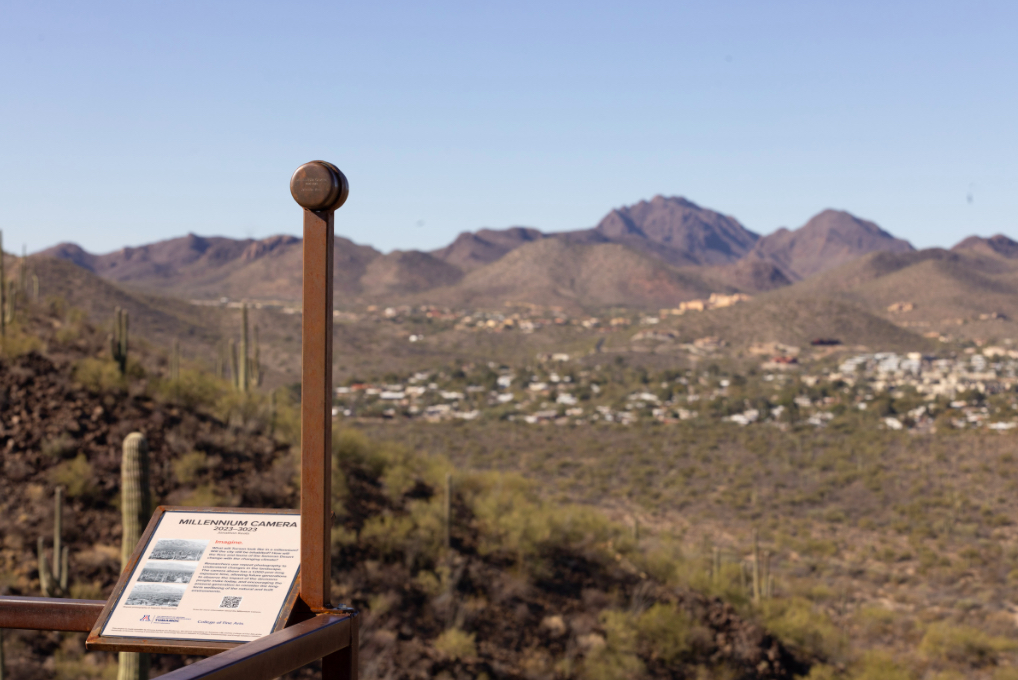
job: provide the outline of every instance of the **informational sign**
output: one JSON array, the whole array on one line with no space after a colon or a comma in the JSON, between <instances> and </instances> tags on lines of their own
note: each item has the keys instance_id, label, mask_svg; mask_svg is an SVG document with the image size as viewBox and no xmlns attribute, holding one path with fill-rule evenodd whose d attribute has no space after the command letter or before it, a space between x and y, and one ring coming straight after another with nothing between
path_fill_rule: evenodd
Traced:
<instances>
[{"instance_id":1,"label":"informational sign","mask_svg":"<svg viewBox=\"0 0 1018 680\"><path fill-rule=\"evenodd\" d=\"M160 508L152 519L143 539L90 637L90 642L128 639L229 642L240 643L253 640L280 629L293 605L300 562L300 517L297 511L236 510L225 508ZM120 645L124 650L138 645ZM92 644L91 648L111 648Z\"/></svg>"}]
</instances>

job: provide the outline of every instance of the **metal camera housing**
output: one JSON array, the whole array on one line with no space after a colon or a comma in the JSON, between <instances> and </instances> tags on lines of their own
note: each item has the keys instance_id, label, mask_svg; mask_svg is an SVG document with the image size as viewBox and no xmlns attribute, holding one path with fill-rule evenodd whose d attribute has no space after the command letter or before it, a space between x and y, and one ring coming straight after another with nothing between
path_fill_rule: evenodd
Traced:
<instances>
[{"instance_id":1,"label":"metal camera housing","mask_svg":"<svg viewBox=\"0 0 1018 680\"><path fill-rule=\"evenodd\" d=\"M316 160L301 165L293 174L290 181L290 191L295 201L305 209L317 212L336 210L344 204L349 194L349 184L345 175L334 165L324 161Z\"/></svg>"}]
</instances>

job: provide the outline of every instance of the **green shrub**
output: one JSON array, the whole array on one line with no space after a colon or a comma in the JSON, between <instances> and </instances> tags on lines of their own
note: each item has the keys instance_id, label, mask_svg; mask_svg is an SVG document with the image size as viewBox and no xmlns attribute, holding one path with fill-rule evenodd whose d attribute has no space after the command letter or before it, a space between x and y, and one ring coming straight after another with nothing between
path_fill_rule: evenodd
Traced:
<instances>
[{"instance_id":1,"label":"green shrub","mask_svg":"<svg viewBox=\"0 0 1018 680\"><path fill-rule=\"evenodd\" d=\"M824 612L808 600L801 597L791 597L763 602L762 615L766 628L787 645L813 658L829 660L841 655L846 647L846 640Z\"/></svg>"},{"instance_id":2,"label":"green shrub","mask_svg":"<svg viewBox=\"0 0 1018 680\"><path fill-rule=\"evenodd\" d=\"M89 357L81 360L75 366L73 372L73 378L92 393L117 392L125 391L127 387L126 377L121 374L116 363L108 359L101 359Z\"/></svg>"},{"instance_id":3,"label":"green shrub","mask_svg":"<svg viewBox=\"0 0 1018 680\"><path fill-rule=\"evenodd\" d=\"M939 622L930 625L919 646L919 651L928 657L958 663L979 667L996 663L1000 653L1015 650L1018 644L1006 638L993 636L971 626L958 625L947 622Z\"/></svg>"},{"instance_id":4,"label":"green shrub","mask_svg":"<svg viewBox=\"0 0 1018 680\"><path fill-rule=\"evenodd\" d=\"M62 462L50 470L49 475L52 482L56 485L64 487L68 498L91 496L95 490L93 468L83 453L71 460Z\"/></svg>"},{"instance_id":5,"label":"green shrub","mask_svg":"<svg viewBox=\"0 0 1018 680\"><path fill-rule=\"evenodd\" d=\"M229 499L221 495L211 481L197 487L184 497L180 502L181 505L195 507L211 507L229 505Z\"/></svg>"},{"instance_id":6,"label":"green shrub","mask_svg":"<svg viewBox=\"0 0 1018 680\"><path fill-rule=\"evenodd\" d=\"M193 483L201 473L202 473L208 468L208 460L206 454L200 451L191 451L172 461L171 463L175 476L180 483L185 485Z\"/></svg>"},{"instance_id":7,"label":"green shrub","mask_svg":"<svg viewBox=\"0 0 1018 680\"><path fill-rule=\"evenodd\" d=\"M634 622L634 628L641 647L647 657L658 660L668 665L675 664L691 651L696 643L706 641L710 635L707 630L696 623L688 613L670 604L656 603L640 614Z\"/></svg>"},{"instance_id":8,"label":"green shrub","mask_svg":"<svg viewBox=\"0 0 1018 680\"><path fill-rule=\"evenodd\" d=\"M631 615L625 612L608 610L601 613L600 622L605 632L604 644L591 645L583 665L583 676L589 680L615 680L642 677L645 672L644 664L637 655L637 638Z\"/></svg>"},{"instance_id":9,"label":"green shrub","mask_svg":"<svg viewBox=\"0 0 1018 680\"><path fill-rule=\"evenodd\" d=\"M73 438L66 433L62 433L56 437L43 441L41 448L41 452L48 457L57 459L67 457L76 450L76 444Z\"/></svg>"},{"instance_id":10,"label":"green shrub","mask_svg":"<svg viewBox=\"0 0 1018 680\"><path fill-rule=\"evenodd\" d=\"M230 391L228 383L207 372L193 369L181 369L178 380L158 380L155 384L155 390L164 399L177 403L186 408L193 409L201 408L208 409L216 408Z\"/></svg>"},{"instance_id":11,"label":"green shrub","mask_svg":"<svg viewBox=\"0 0 1018 680\"><path fill-rule=\"evenodd\" d=\"M913 680L917 677L914 672L896 662L890 654L880 651L867 652L860 661L853 665L848 675L849 680Z\"/></svg>"},{"instance_id":12,"label":"green shrub","mask_svg":"<svg viewBox=\"0 0 1018 680\"><path fill-rule=\"evenodd\" d=\"M476 656L477 652L475 642L475 634L466 632L457 628L450 628L442 633L433 643L435 648L453 660Z\"/></svg>"},{"instance_id":13,"label":"green shrub","mask_svg":"<svg viewBox=\"0 0 1018 680\"><path fill-rule=\"evenodd\" d=\"M372 548L385 558L403 558L409 566L418 563L425 565L435 562L444 548L444 521L441 505L437 502L415 500L408 504L409 513L397 515L392 514L376 515L366 521L360 532L360 546Z\"/></svg>"}]
</instances>

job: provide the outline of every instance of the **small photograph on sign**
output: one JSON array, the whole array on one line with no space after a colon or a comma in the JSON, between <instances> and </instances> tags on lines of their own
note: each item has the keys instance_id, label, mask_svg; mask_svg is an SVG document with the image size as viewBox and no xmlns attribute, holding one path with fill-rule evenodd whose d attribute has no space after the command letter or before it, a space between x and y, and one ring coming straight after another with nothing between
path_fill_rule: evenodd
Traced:
<instances>
[{"instance_id":1,"label":"small photograph on sign","mask_svg":"<svg viewBox=\"0 0 1018 680\"><path fill-rule=\"evenodd\" d=\"M158 560L179 560L196 561L200 560L209 541L206 540L165 538L167 539L159 539L148 558Z\"/></svg>"},{"instance_id":2,"label":"small photograph on sign","mask_svg":"<svg viewBox=\"0 0 1018 680\"><path fill-rule=\"evenodd\" d=\"M150 560L145 563L137 582L156 583L167 583L188 584L197 566L197 562L166 560Z\"/></svg>"},{"instance_id":3,"label":"small photograph on sign","mask_svg":"<svg viewBox=\"0 0 1018 680\"><path fill-rule=\"evenodd\" d=\"M172 583L138 583L131 591L126 601L127 605L166 607L177 607L184 594L186 586Z\"/></svg>"}]
</instances>

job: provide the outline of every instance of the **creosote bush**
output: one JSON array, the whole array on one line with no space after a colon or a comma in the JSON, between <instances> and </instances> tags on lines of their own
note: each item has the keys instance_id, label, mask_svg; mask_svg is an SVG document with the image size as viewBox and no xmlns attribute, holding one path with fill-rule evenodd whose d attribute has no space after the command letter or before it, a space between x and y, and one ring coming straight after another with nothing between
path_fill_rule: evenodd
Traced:
<instances>
[{"instance_id":1,"label":"creosote bush","mask_svg":"<svg viewBox=\"0 0 1018 680\"><path fill-rule=\"evenodd\" d=\"M108 359L89 358L81 359L76 365L73 373L74 379L87 389L94 393L113 392L118 393L126 390L128 382L127 376L121 374L116 363Z\"/></svg>"},{"instance_id":2,"label":"creosote bush","mask_svg":"<svg viewBox=\"0 0 1018 680\"><path fill-rule=\"evenodd\" d=\"M52 483L56 486L64 486L67 498L84 497L91 496L95 491L95 482L93 468L83 453L70 460L64 461L50 470L50 476Z\"/></svg>"},{"instance_id":3,"label":"creosote bush","mask_svg":"<svg viewBox=\"0 0 1018 680\"><path fill-rule=\"evenodd\" d=\"M1003 637L993 636L973 627L944 622L931 623L923 637L918 650L929 657L943 661L966 664L977 667L996 663L1001 652L1014 651L1018 644L1012 640Z\"/></svg>"},{"instance_id":4,"label":"creosote bush","mask_svg":"<svg viewBox=\"0 0 1018 680\"><path fill-rule=\"evenodd\" d=\"M450 628L442 633L434 642L434 647L453 660L476 656L477 652L475 642L475 634L466 632L457 628Z\"/></svg>"}]
</instances>

